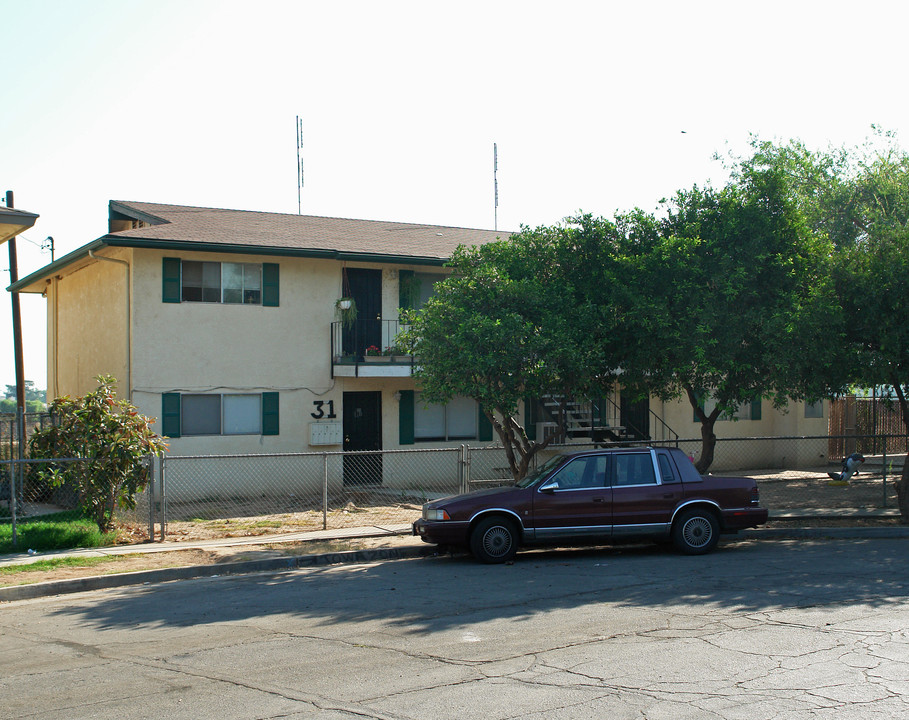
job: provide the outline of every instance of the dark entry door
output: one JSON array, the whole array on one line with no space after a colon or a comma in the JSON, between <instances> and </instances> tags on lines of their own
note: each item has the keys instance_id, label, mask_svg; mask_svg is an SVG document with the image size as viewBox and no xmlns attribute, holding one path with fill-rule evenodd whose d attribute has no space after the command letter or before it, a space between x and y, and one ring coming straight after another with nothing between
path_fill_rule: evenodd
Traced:
<instances>
[{"instance_id":1,"label":"dark entry door","mask_svg":"<svg viewBox=\"0 0 909 720\"><path fill-rule=\"evenodd\" d=\"M343 451L364 451L381 450L381 392L343 392L343 417L342 421L344 437ZM343 459L344 485L380 485L382 481L382 456L379 452L369 454L345 455Z\"/></svg>"},{"instance_id":2,"label":"dark entry door","mask_svg":"<svg viewBox=\"0 0 909 720\"><path fill-rule=\"evenodd\" d=\"M353 326L343 331L342 341L344 353L356 355L358 359L363 357L366 348L373 345L381 349L381 270L353 268L345 268L346 286L357 307L357 320Z\"/></svg>"},{"instance_id":3,"label":"dark entry door","mask_svg":"<svg viewBox=\"0 0 909 720\"><path fill-rule=\"evenodd\" d=\"M645 398L641 400L633 401L628 400L623 394L620 403L620 424L626 429L626 433L631 436L636 440L650 440L649 423L649 399Z\"/></svg>"}]
</instances>

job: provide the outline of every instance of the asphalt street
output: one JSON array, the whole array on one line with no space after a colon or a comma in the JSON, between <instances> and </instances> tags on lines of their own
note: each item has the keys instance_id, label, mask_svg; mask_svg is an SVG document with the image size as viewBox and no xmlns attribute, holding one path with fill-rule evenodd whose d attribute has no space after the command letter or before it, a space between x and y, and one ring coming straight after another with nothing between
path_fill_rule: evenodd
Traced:
<instances>
[{"instance_id":1,"label":"asphalt street","mask_svg":"<svg viewBox=\"0 0 909 720\"><path fill-rule=\"evenodd\" d=\"M0 716L7 718L401 718L592 718L618 720L885 718L909 718L909 580L906 539L803 540L733 541L706 557L684 557L658 547L524 552L508 566L483 566L464 556L392 560L136 586L6 603L0 611Z\"/></svg>"}]
</instances>

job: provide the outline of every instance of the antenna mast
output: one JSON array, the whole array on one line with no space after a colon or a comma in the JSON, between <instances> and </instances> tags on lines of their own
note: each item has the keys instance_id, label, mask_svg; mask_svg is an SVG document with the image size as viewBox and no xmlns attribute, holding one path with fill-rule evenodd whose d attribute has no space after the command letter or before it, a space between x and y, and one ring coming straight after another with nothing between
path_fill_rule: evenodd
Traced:
<instances>
[{"instance_id":1,"label":"antenna mast","mask_svg":"<svg viewBox=\"0 0 909 720\"><path fill-rule=\"evenodd\" d=\"M299 115L296 116L297 152L297 178L298 200L298 215L301 214L301 206L302 190L304 182L303 165L301 157L302 139L302 121Z\"/></svg>"},{"instance_id":2,"label":"antenna mast","mask_svg":"<svg viewBox=\"0 0 909 720\"><path fill-rule=\"evenodd\" d=\"M497 219L498 197L497 168L497 143L494 142L494 229L497 230Z\"/></svg>"}]
</instances>

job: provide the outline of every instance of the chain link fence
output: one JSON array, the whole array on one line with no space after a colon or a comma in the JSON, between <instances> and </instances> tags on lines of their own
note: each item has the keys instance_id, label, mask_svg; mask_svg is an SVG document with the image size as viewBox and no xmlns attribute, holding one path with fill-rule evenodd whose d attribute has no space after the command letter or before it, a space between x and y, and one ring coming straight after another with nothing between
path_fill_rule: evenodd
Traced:
<instances>
[{"instance_id":1,"label":"chain link fence","mask_svg":"<svg viewBox=\"0 0 909 720\"><path fill-rule=\"evenodd\" d=\"M151 482L137 498L136 510L118 513L119 521L146 528L150 539L196 539L360 527L403 529L420 515L422 503L456 493L513 483L504 449L496 446L365 452L335 452L201 456L168 456L151 460ZM763 504L774 515L812 511L847 515L855 511L898 507L893 482L900 475L906 458L904 437L893 435L717 439L711 474L746 476L757 478ZM52 488L26 469L14 484L21 516L78 506L77 498L64 488ZM843 455L859 450L867 457L860 473L844 485L834 482L828 474L840 472ZM10 501L3 496L3 479L16 474L16 460L0 460L0 514ZM695 461L701 451L700 438L663 443L679 447ZM534 467L556 453L593 447L574 444L547 448L535 457Z\"/></svg>"}]
</instances>

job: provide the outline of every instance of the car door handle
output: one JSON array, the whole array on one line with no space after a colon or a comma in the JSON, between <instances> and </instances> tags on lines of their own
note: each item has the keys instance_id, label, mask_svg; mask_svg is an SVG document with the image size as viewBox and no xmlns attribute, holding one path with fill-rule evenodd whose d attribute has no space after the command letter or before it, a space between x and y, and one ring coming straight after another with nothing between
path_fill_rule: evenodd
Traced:
<instances>
[{"instance_id":1,"label":"car door handle","mask_svg":"<svg viewBox=\"0 0 909 720\"><path fill-rule=\"evenodd\" d=\"M594 502L601 502L599 503L605 502L605 498L599 497L595 497L591 500Z\"/></svg>"},{"instance_id":2,"label":"car door handle","mask_svg":"<svg viewBox=\"0 0 909 720\"><path fill-rule=\"evenodd\" d=\"M667 493L663 495L663 498L667 499L671 499L675 497L675 493Z\"/></svg>"}]
</instances>

